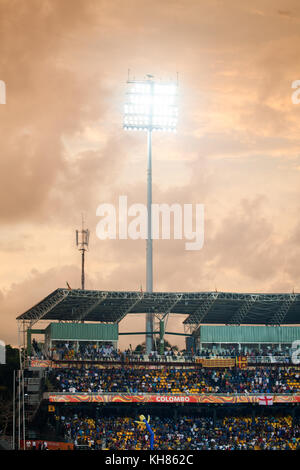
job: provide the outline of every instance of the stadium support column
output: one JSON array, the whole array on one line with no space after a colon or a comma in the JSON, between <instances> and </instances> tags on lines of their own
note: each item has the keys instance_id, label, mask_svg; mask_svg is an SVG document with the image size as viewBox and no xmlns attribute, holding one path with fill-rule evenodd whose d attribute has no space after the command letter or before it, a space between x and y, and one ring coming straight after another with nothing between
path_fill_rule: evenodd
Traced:
<instances>
[{"instance_id":1,"label":"stadium support column","mask_svg":"<svg viewBox=\"0 0 300 470\"><path fill-rule=\"evenodd\" d=\"M160 355L163 355L164 353L164 333L165 329L164 320L160 320L160 352L159 350Z\"/></svg>"},{"instance_id":2,"label":"stadium support column","mask_svg":"<svg viewBox=\"0 0 300 470\"><path fill-rule=\"evenodd\" d=\"M153 291L153 270L152 247L152 132L150 127L147 132L148 138L148 153L147 176L147 211L148 215L147 236L146 259L146 291L152 293ZM146 315L146 353L149 354L153 347L153 313L149 311Z\"/></svg>"},{"instance_id":3,"label":"stadium support column","mask_svg":"<svg viewBox=\"0 0 300 470\"><path fill-rule=\"evenodd\" d=\"M29 327L27 330L27 357L29 358L31 355L31 330Z\"/></svg>"},{"instance_id":4,"label":"stadium support column","mask_svg":"<svg viewBox=\"0 0 300 470\"><path fill-rule=\"evenodd\" d=\"M18 392L17 390L18 396L18 450L22 449L21 448L21 370L18 370Z\"/></svg>"},{"instance_id":5,"label":"stadium support column","mask_svg":"<svg viewBox=\"0 0 300 470\"><path fill-rule=\"evenodd\" d=\"M15 408L16 400L15 402L16 392L15 393L16 386L16 375L15 377L16 372L14 368L13 373L13 422L12 426L13 430L12 445L14 451L16 446L15 432L16 418Z\"/></svg>"}]
</instances>

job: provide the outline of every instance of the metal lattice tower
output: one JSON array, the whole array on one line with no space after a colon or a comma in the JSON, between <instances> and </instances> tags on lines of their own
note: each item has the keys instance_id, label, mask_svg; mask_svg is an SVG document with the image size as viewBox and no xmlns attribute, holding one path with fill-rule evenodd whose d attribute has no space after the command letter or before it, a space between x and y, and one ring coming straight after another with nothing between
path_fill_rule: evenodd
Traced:
<instances>
[{"instance_id":1,"label":"metal lattice tower","mask_svg":"<svg viewBox=\"0 0 300 470\"><path fill-rule=\"evenodd\" d=\"M84 220L82 216L82 228L80 231L76 229L76 247L77 245L79 251L81 251L82 257L82 262L81 283L81 289L84 290L85 288L85 253L88 249L89 239L89 235L90 233L88 229L84 229Z\"/></svg>"}]
</instances>

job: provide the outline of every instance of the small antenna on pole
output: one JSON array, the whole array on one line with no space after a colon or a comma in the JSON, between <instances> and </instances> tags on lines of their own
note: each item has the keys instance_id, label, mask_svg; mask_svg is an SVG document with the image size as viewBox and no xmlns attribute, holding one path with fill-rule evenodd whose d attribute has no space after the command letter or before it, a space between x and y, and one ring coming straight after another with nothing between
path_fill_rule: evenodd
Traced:
<instances>
[{"instance_id":1,"label":"small antenna on pole","mask_svg":"<svg viewBox=\"0 0 300 470\"><path fill-rule=\"evenodd\" d=\"M81 287L83 291L85 288L85 253L88 249L89 239L89 235L90 233L88 229L84 229L84 218L82 213L82 228L80 231L76 229L76 247L77 245L79 251L81 251L82 257L82 264L81 283Z\"/></svg>"}]
</instances>

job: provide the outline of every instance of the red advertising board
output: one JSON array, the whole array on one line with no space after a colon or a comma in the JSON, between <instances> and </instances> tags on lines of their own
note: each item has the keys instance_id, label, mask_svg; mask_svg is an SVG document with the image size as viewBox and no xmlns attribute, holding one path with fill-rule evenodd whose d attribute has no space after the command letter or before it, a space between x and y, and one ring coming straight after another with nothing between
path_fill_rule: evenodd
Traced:
<instances>
[{"instance_id":1,"label":"red advertising board","mask_svg":"<svg viewBox=\"0 0 300 470\"><path fill-rule=\"evenodd\" d=\"M47 399L51 402L62 403L68 402L77 403L83 402L106 403L114 402L123 403L165 403L163 404L189 403L259 403L260 394L254 395L215 395L211 394L189 395L171 395L149 394L139 395L117 394L104 394L100 395L92 394L60 394L50 393ZM273 399L273 403L291 403L300 402L300 395L274 395Z\"/></svg>"},{"instance_id":2,"label":"red advertising board","mask_svg":"<svg viewBox=\"0 0 300 470\"><path fill-rule=\"evenodd\" d=\"M24 448L24 442L22 439L21 442L21 449L23 450L40 450L41 445L45 446L45 442L48 450L73 450L74 448L74 444L72 443L61 442L51 441L38 440L30 439L25 439L25 449Z\"/></svg>"}]
</instances>

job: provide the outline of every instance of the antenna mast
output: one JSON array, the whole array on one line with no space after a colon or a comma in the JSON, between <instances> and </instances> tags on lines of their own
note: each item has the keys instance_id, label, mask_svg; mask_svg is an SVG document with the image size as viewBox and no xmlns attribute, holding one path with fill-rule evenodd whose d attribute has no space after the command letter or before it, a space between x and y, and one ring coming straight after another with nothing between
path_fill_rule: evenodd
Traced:
<instances>
[{"instance_id":1,"label":"antenna mast","mask_svg":"<svg viewBox=\"0 0 300 470\"><path fill-rule=\"evenodd\" d=\"M89 237L90 233L88 229L84 229L84 219L82 214L82 228L80 231L76 229L76 247L77 245L79 251L81 251L82 257L82 263L81 284L81 289L84 290L85 288L85 251L88 251Z\"/></svg>"}]
</instances>

